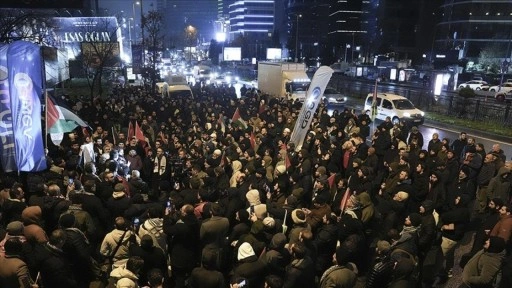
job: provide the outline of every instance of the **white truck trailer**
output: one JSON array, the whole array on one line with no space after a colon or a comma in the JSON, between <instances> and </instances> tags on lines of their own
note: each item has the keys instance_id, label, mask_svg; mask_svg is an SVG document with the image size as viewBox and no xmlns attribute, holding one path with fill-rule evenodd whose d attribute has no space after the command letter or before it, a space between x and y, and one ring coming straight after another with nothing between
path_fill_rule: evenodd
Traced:
<instances>
[{"instance_id":1,"label":"white truck trailer","mask_svg":"<svg viewBox=\"0 0 512 288\"><path fill-rule=\"evenodd\" d=\"M305 100L307 90L311 81L306 73L306 67L304 63L271 62L258 62L258 89L265 93L275 97L286 97L289 99L303 101Z\"/></svg>"}]
</instances>

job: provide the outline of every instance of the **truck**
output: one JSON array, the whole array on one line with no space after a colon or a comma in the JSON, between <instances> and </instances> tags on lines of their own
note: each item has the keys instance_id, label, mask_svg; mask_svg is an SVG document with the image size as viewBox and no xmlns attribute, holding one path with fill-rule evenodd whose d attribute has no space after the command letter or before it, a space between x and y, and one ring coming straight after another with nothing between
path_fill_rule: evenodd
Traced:
<instances>
[{"instance_id":1,"label":"truck","mask_svg":"<svg viewBox=\"0 0 512 288\"><path fill-rule=\"evenodd\" d=\"M307 91L311 81L306 72L306 67L304 63L271 62L258 62L258 89L263 92L273 97L286 97L294 101L298 100L302 102L305 100Z\"/></svg>"}]
</instances>

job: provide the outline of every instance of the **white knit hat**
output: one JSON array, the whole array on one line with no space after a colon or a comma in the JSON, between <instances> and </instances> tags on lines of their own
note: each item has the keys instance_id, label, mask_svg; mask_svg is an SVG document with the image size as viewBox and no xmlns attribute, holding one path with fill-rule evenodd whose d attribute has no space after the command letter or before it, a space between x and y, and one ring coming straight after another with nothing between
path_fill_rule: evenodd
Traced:
<instances>
[{"instance_id":1,"label":"white knit hat","mask_svg":"<svg viewBox=\"0 0 512 288\"><path fill-rule=\"evenodd\" d=\"M238 249L238 252L237 259L240 260L256 255L252 247L248 242L243 242Z\"/></svg>"}]
</instances>

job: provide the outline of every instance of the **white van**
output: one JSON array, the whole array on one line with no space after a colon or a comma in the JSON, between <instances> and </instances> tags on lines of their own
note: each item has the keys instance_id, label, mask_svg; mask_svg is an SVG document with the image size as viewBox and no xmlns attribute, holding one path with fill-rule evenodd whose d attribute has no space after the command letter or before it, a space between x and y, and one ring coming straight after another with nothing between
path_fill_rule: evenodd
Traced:
<instances>
[{"instance_id":1,"label":"white van","mask_svg":"<svg viewBox=\"0 0 512 288\"><path fill-rule=\"evenodd\" d=\"M189 85L169 85L168 92L168 94L171 99L174 98L181 98L192 99L193 97L193 93Z\"/></svg>"},{"instance_id":2,"label":"white van","mask_svg":"<svg viewBox=\"0 0 512 288\"><path fill-rule=\"evenodd\" d=\"M402 120L403 120L413 125L420 125L424 123L424 112L416 108L413 103L403 96L386 93L378 93L376 102L377 108L376 115L376 119L384 120L388 117L390 117L393 123L397 123ZM369 115L371 115L373 98L373 93L369 93L365 102L364 109L370 111Z\"/></svg>"}]
</instances>

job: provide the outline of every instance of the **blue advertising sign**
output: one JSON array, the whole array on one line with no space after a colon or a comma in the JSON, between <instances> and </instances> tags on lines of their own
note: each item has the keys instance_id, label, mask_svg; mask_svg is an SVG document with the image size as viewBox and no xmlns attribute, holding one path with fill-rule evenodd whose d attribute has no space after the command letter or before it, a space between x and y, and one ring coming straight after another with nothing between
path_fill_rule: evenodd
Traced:
<instances>
[{"instance_id":1,"label":"blue advertising sign","mask_svg":"<svg viewBox=\"0 0 512 288\"><path fill-rule=\"evenodd\" d=\"M0 48L0 152L0 162L4 172L11 172L16 170L15 149L14 136L12 124L11 104L10 99L8 75L7 62L7 55L8 45L1 45Z\"/></svg>"},{"instance_id":2,"label":"blue advertising sign","mask_svg":"<svg viewBox=\"0 0 512 288\"><path fill-rule=\"evenodd\" d=\"M17 41L9 45L7 52L7 62L9 91L11 103L12 125L15 141L15 153L16 165L19 171L41 171L46 169L46 161L42 135L41 114L41 102L40 97L42 93L42 60L40 48L37 44L23 41Z\"/></svg>"}]
</instances>

